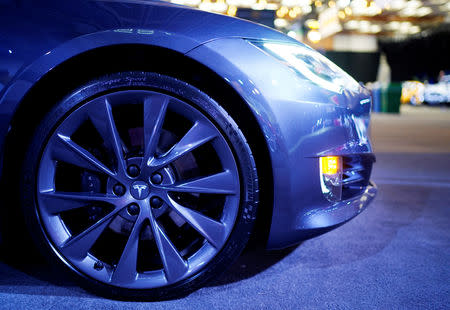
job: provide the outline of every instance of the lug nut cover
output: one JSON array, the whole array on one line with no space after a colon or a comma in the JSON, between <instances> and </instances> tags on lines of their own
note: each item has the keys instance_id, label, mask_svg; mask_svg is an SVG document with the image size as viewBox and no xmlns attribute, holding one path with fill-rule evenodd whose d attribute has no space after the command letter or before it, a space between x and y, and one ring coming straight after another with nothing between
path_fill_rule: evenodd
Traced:
<instances>
[{"instance_id":1,"label":"lug nut cover","mask_svg":"<svg viewBox=\"0 0 450 310\"><path fill-rule=\"evenodd\" d=\"M126 190L124 186L121 184L119 183L115 185L114 184L113 191L117 196L121 196L125 194Z\"/></svg>"},{"instance_id":2,"label":"lug nut cover","mask_svg":"<svg viewBox=\"0 0 450 310\"><path fill-rule=\"evenodd\" d=\"M132 177L136 177L139 176L140 172L140 170L138 166L133 164L133 165L128 166L127 171L128 175Z\"/></svg>"},{"instance_id":3,"label":"lug nut cover","mask_svg":"<svg viewBox=\"0 0 450 310\"><path fill-rule=\"evenodd\" d=\"M104 268L104 264L102 262L98 261L96 263L95 261L94 268L95 270L99 271L103 269Z\"/></svg>"},{"instance_id":4,"label":"lug nut cover","mask_svg":"<svg viewBox=\"0 0 450 310\"><path fill-rule=\"evenodd\" d=\"M150 201L150 203L151 207L156 208L160 208L163 204L163 202L161 198L157 197L152 197Z\"/></svg>"},{"instance_id":5,"label":"lug nut cover","mask_svg":"<svg viewBox=\"0 0 450 310\"><path fill-rule=\"evenodd\" d=\"M139 209L140 209L138 205L133 203L134 204L129 205L127 208L128 213L133 216L138 214L139 213Z\"/></svg>"},{"instance_id":6,"label":"lug nut cover","mask_svg":"<svg viewBox=\"0 0 450 310\"><path fill-rule=\"evenodd\" d=\"M151 177L151 182L154 184L160 184L162 182L163 178L161 174L159 173L154 173Z\"/></svg>"}]
</instances>

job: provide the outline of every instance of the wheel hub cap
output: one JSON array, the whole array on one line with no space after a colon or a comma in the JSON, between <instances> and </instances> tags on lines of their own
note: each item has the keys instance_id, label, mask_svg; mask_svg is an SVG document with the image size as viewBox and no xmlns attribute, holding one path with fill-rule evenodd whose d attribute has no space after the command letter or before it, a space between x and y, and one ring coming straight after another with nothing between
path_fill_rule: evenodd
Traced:
<instances>
[{"instance_id":1,"label":"wheel hub cap","mask_svg":"<svg viewBox=\"0 0 450 310\"><path fill-rule=\"evenodd\" d=\"M142 181L136 181L132 183L130 187L130 192L134 199L141 200L147 198L150 193L150 187L146 182Z\"/></svg>"}]
</instances>

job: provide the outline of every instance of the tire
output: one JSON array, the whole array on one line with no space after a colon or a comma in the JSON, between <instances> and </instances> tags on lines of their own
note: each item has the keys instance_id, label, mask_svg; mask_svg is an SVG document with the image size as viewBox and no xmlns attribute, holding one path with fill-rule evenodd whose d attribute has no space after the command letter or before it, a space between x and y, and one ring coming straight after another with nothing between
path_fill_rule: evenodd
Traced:
<instances>
[{"instance_id":1,"label":"tire","mask_svg":"<svg viewBox=\"0 0 450 310\"><path fill-rule=\"evenodd\" d=\"M242 132L222 107L200 90L175 78L154 73L140 72L121 72L96 79L76 89L55 105L39 124L26 153L20 181L21 205L27 225L38 248L51 263L75 278L81 286L96 294L115 299L134 300L160 300L185 296L217 276L238 258L249 238L255 221L258 202L258 178L254 158Z\"/></svg>"}]
</instances>

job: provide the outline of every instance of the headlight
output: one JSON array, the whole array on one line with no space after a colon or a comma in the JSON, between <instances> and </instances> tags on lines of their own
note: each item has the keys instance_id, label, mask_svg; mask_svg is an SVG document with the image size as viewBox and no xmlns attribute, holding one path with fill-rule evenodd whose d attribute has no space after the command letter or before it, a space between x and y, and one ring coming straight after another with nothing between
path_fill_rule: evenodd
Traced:
<instances>
[{"instance_id":1,"label":"headlight","mask_svg":"<svg viewBox=\"0 0 450 310\"><path fill-rule=\"evenodd\" d=\"M251 41L251 43L284 62L291 67L301 76L324 88L337 93L341 93L345 89L356 92L359 88L359 84L349 75L328 59L319 53L306 46L300 45L289 44L269 42L259 42Z\"/></svg>"}]
</instances>

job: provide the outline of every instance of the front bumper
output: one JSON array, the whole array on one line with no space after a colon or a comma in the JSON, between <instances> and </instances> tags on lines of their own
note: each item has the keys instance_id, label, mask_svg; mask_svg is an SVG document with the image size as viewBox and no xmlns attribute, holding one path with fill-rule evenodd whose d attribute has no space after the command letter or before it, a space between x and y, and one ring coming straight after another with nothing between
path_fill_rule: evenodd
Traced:
<instances>
[{"instance_id":1,"label":"front bumper","mask_svg":"<svg viewBox=\"0 0 450 310\"><path fill-rule=\"evenodd\" d=\"M324 229L336 227L346 222L354 217L364 210L374 198L377 192L377 187L372 181L366 188L361 195L354 197L350 199L337 202L326 208L319 207L303 215L299 221L299 225L298 234L302 237L317 233ZM297 239L298 237L293 239Z\"/></svg>"},{"instance_id":2,"label":"front bumper","mask_svg":"<svg viewBox=\"0 0 450 310\"><path fill-rule=\"evenodd\" d=\"M350 220L359 214L370 204L377 194L377 188L375 184L371 182L361 195L326 206L319 206L306 213L296 217L298 222L296 228L290 230L288 235L286 235L276 243L269 244L269 248L274 249L283 248L297 243L300 241L311 238L334 229Z\"/></svg>"}]
</instances>

